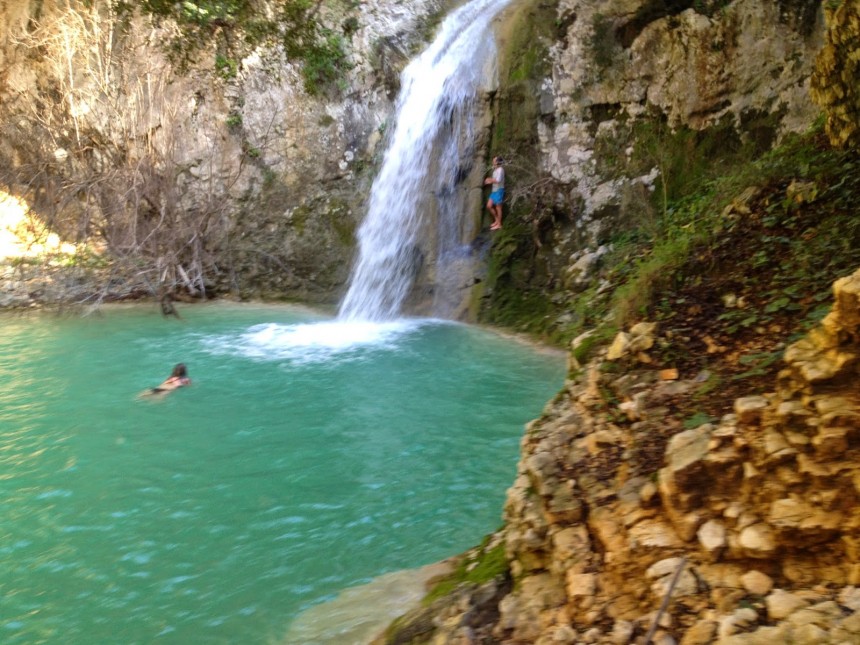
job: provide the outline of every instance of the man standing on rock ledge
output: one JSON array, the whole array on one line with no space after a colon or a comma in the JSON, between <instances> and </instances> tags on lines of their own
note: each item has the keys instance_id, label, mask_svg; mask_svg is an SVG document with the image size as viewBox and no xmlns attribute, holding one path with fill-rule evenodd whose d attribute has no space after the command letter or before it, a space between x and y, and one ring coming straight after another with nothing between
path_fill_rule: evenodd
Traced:
<instances>
[{"instance_id":1,"label":"man standing on rock ledge","mask_svg":"<svg viewBox=\"0 0 860 645\"><path fill-rule=\"evenodd\" d=\"M505 182L505 172L503 166L504 162L503 158L496 155L493 159L493 170L492 175L484 180L484 185L492 184L492 190L486 206L493 219L490 230L497 230L501 228L502 224L502 204L504 196Z\"/></svg>"}]
</instances>

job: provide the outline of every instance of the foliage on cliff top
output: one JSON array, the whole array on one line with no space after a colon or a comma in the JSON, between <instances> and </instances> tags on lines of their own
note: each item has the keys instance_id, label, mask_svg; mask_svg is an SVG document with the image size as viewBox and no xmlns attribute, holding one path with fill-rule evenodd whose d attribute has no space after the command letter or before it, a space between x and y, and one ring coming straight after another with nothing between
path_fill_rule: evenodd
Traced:
<instances>
[{"instance_id":1,"label":"foliage on cliff top","mask_svg":"<svg viewBox=\"0 0 860 645\"><path fill-rule=\"evenodd\" d=\"M318 16L323 0L291 0L273 5L273 14L268 14L263 6L253 0L186 0L180 3L169 0L144 0L138 4L125 0L115 0L114 7L120 16L128 15L136 9L159 20L171 19L180 27L181 35L168 44L177 61L187 61L196 50L217 36L221 37L226 47L239 55L242 42L249 47L264 43L280 43L288 57L302 62L302 71L306 90L312 94L317 94L336 84L348 66L348 62L344 35L349 36L355 25L355 18L344 20L341 34L324 25Z\"/></svg>"}]
</instances>

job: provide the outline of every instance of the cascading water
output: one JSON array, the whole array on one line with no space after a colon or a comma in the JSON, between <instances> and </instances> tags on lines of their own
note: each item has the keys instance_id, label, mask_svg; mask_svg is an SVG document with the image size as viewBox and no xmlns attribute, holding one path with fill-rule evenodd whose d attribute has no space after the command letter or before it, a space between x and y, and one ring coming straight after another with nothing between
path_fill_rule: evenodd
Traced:
<instances>
[{"instance_id":1,"label":"cascading water","mask_svg":"<svg viewBox=\"0 0 860 645\"><path fill-rule=\"evenodd\" d=\"M418 238L430 210L435 207L438 219L436 251L438 267L444 265L444 258L462 248L462 205L453 195L464 174L463 159L472 159L474 104L482 84L494 70L496 49L490 26L491 21L510 0L473 0L446 18L435 41L404 70L401 79L402 88L396 104L395 127L378 176L372 187L368 212L359 232L359 257L339 313L341 320L381 321L396 318L412 287L424 253L418 243ZM428 195L436 202L428 202Z\"/></svg>"}]
</instances>

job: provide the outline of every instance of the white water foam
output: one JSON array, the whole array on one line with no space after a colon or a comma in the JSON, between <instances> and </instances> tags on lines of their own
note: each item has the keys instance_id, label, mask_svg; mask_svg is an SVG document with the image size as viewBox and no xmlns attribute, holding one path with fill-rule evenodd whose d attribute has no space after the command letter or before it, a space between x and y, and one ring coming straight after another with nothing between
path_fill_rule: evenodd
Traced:
<instances>
[{"instance_id":1,"label":"white water foam","mask_svg":"<svg viewBox=\"0 0 860 645\"><path fill-rule=\"evenodd\" d=\"M259 360L287 361L298 364L325 362L336 359L341 360L356 356L363 351L396 349L400 341L426 324L437 324L441 321L426 319L401 319L396 321L381 323L354 321L336 321L294 324L266 323L255 325L238 333L207 337L202 340L204 347L213 354L238 356Z\"/></svg>"}]
</instances>

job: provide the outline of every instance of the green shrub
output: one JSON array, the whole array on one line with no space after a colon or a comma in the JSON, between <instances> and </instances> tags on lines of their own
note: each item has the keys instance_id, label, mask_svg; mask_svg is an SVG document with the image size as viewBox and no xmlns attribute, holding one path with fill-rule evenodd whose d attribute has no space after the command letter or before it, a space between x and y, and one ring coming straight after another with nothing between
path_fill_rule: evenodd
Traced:
<instances>
[{"instance_id":1,"label":"green shrub","mask_svg":"<svg viewBox=\"0 0 860 645\"><path fill-rule=\"evenodd\" d=\"M221 54L216 54L215 67L219 74L223 79L228 80L236 77L238 73L238 63L235 59L226 57Z\"/></svg>"}]
</instances>

